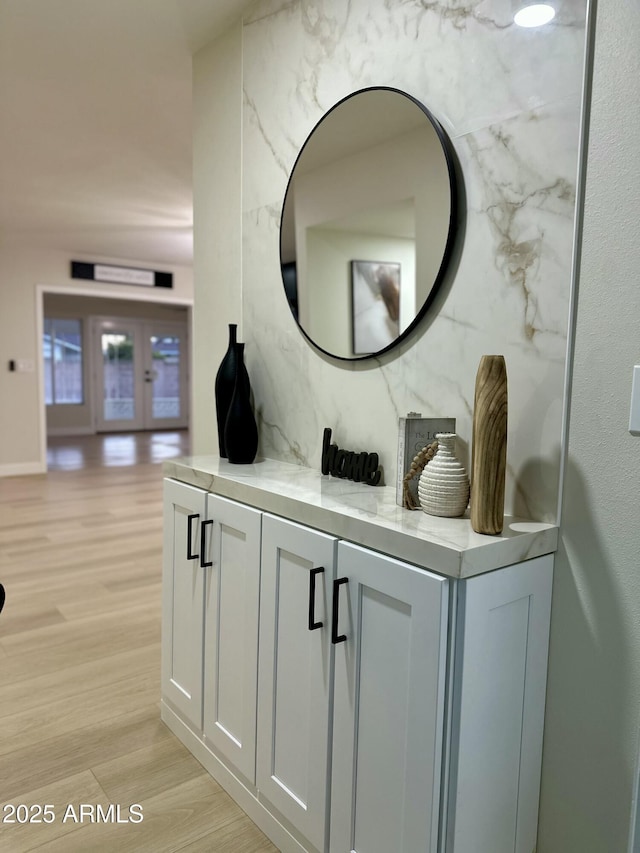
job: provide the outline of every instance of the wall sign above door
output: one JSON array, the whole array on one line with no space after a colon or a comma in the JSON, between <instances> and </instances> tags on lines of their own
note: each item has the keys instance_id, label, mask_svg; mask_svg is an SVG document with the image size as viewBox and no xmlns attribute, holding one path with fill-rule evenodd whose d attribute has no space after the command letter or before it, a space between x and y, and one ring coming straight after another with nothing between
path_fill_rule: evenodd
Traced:
<instances>
[{"instance_id":1,"label":"wall sign above door","mask_svg":"<svg viewBox=\"0 0 640 853\"><path fill-rule=\"evenodd\" d=\"M173 274L168 272L162 272L138 268L132 268L116 265L71 261L71 278L93 280L101 282L168 288L173 288Z\"/></svg>"}]
</instances>

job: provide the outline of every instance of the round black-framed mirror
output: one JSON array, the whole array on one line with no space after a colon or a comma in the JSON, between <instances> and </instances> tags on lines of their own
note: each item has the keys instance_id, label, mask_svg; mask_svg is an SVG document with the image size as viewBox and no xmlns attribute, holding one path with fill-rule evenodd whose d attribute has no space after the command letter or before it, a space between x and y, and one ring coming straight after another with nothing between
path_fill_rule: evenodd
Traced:
<instances>
[{"instance_id":1,"label":"round black-framed mirror","mask_svg":"<svg viewBox=\"0 0 640 853\"><path fill-rule=\"evenodd\" d=\"M439 122L427 108L411 95L391 87L370 87L352 93L335 104L312 129L294 164L285 193L280 226L280 262L286 297L296 322L307 339L322 353L343 360L360 360L380 355L404 340L428 311L443 280L455 242L459 195L453 145Z\"/></svg>"}]
</instances>

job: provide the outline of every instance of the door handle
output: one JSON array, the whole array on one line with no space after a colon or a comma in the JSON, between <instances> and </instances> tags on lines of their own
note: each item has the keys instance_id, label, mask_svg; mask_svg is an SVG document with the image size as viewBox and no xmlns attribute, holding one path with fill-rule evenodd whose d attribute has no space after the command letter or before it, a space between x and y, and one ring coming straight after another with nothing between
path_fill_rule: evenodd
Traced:
<instances>
[{"instance_id":1,"label":"door handle","mask_svg":"<svg viewBox=\"0 0 640 853\"><path fill-rule=\"evenodd\" d=\"M206 551L206 530L208 525L213 525L213 518L202 522L201 528L200 547L200 568L212 567L214 561L205 561Z\"/></svg>"},{"instance_id":2,"label":"door handle","mask_svg":"<svg viewBox=\"0 0 640 853\"><path fill-rule=\"evenodd\" d=\"M308 613L308 627L310 631L323 627L323 621L315 621L315 605L316 579L317 575L324 573L324 567L319 567L311 569L310 574L309 602Z\"/></svg>"},{"instance_id":3,"label":"door handle","mask_svg":"<svg viewBox=\"0 0 640 853\"><path fill-rule=\"evenodd\" d=\"M193 536L193 531L192 527L194 519L198 519L200 517L198 513L188 515L187 524L187 559L190 560L198 559L199 555L192 552L191 547Z\"/></svg>"},{"instance_id":4,"label":"door handle","mask_svg":"<svg viewBox=\"0 0 640 853\"><path fill-rule=\"evenodd\" d=\"M333 645L344 642L348 639L346 634L338 634L339 606L339 596L340 586L343 585L348 584L348 578L344 577L339 579L334 580L333 584L332 617L331 641Z\"/></svg>"}]
</instances>

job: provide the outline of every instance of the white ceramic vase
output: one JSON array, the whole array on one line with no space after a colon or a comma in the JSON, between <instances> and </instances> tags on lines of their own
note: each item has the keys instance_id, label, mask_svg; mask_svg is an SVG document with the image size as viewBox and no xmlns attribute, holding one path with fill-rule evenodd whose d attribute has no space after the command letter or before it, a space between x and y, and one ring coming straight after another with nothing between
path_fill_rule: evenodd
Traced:
<instances>
[{"instance_id":1,"label":"white ceramic vase","mask_svg":"<svg viewBox=\"0 0 640 853\"><path fill-rule=\"evenodd\" d=\"M423 470L418 483L418 494L422 510L431 515L446 517L458 517L464 514L469 502L470 487L467 473L464 467L455 456L456 435L451 433L435 435L439 445L436 454Z\"/></svg>"}]
</instances>

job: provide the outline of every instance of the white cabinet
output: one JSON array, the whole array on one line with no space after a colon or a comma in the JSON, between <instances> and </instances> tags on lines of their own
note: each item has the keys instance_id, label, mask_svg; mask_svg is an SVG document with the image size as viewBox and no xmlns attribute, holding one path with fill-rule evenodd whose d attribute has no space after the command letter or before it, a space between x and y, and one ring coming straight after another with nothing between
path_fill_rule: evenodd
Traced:
<instances>
[{"instance_id":1,"label":"white cabinet","mask_svg":"<svg viewBox=\"0 0 640 853\"><path fill-rule=\"evenodd\" d=\"M334 853L348 851L410 853L420 851L436 853L437 846L446 672L448 580L360 547L340 542L338 550L337 606L334 632L342 641L335 644L335 673L330 850Z\"/></svg>"},{"instance_id":2,"label":"white cabinet","mask_svg":"<svg viewBox=\"0 0 640 853\"><path fill-rule=\"evenodd\" d=\"M183 484L165 481L165 521L163 567L162 668L162 695L181 714L184 721L203 736L204 740L250 782L255 781L256 696L261 512Z\"/></svg>"},{"instance_id":3,"label":"white cabinet","mask_svg":"<svg viewBox=\"0 0 640 853\"><path fill-rule=\"evenodd\" d=\"M404 548L402 528L389 541L393 556L345 540L340 521L327 533L282 516L287 511L303 512L270 484L260 492L246 491L254 506L168 479L165 488L165 536L163 608L162 718L283 852L304 853L528 853L535 848L553 560L548 553L464 579L411 564L397 555ZM227 475L235 497L245 495L245 465L239 475ZM370 493L363 486L367 523L371 524ZM496 538L496 548L515 548L514 543Z\"/></svg>"},{"instance_id":4,"label":"white cabinet","mask_svg":"<svg viewBox=\"0 0 640 853\"><path fill-rule=\"evenodd\" d=\"M446 664L447 579L267 514L263 521L259 688L257 788L316 850L325 850L330 840L330 851L361 850L371 853L435 851L437 838Z\"/></svg>"},{"instance_id":5,"label":"white cabinet","mask_svg":"<svg viewBox=\"0 0 640 853\"><path fill-rule=\"evenodd\" d=\"M203 728L205 739L251 783L255 778L256 696L259 599L261 512L213 495L207 495L207 520L211 525L211 533L205 591L205 616L203 672L204 682Z\"/></svg>"},{"instance_id":6,"label":"white cabinet","mask_svg":"<svg viewBox=\"0 0 640 853\"><path fill-rule=\"evenodd\" d=\"M166 479L164 489L162 644L162 694L182 715L184 720L197 729L202 729L203 653L204 620L204 591L205 573L200 563L200 536L207 529L202 527L206 510L206 493L200 489Z\"/></svg>"},{"instance_id":7,"label":"white cabinet","mask_svg":"<svg viewBox=\"0 0 640 853\"><path fill-rule=\"evenodd\" d=\"M535 849L541 762L552 579L552 558L541 557L470 579L460 585L457 610L458 620L455 642L454 692L452 706L453 728L448 799L447 853L530 853Z\"/></svg>"},{"instance_id":8,"label":"white cabinet","mask_svg":"<svg viewBox=\"0 0 640 853\"><path fill-rule=\"evenodd\" d=\"M325 850L330 754L330 706L332 690L331 595L335 576L336 538L266 514L263 521L260 633L257 787L264 796L316 850Z\"/></svg>"}]
</instances>

